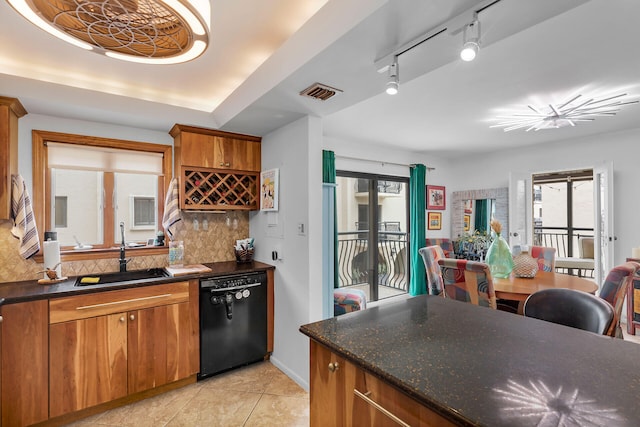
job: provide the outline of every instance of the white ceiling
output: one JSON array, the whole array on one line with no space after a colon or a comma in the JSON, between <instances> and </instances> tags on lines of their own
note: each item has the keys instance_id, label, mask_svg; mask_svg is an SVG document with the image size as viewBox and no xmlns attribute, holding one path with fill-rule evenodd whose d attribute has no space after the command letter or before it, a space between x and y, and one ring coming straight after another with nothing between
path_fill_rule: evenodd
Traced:
<instances>
[{"instance_id":1,"label":"white ceiling","mask_svg":"<svg viewBox=\"0 0 640 427\"><path fill-rule=\"evenodd\" d=\"M176 122L259 135L263 135L306 114L321 115L326 136L449 156L464 152L485 152L640 127L640 105L626 106L618 115L566 128L531 132L490 129L491 119L503 111L563 102L575 95L596 96L624 93L640 98L640 57L638 53L640 2L636 0L502 0L478 13L482 28L482 49L474 62L464 63L456 57L463 35L456 31L471 17L469 12L491 3L486 0L239 0L231 1L211 0L211 45L203 56L185 64L164 66L127 63L88 52L54 39L18 15L5 1L0 1L0 95L18 98L29 112L166 131ZM377 68L402 46L428 32L447 26L447 30L399 56L401 92L393 97L385 94L386 73L378 73ZM316 81L344 90L342 94L323 102L298 96L300 91Z\"/></svg>"}]
</instances>

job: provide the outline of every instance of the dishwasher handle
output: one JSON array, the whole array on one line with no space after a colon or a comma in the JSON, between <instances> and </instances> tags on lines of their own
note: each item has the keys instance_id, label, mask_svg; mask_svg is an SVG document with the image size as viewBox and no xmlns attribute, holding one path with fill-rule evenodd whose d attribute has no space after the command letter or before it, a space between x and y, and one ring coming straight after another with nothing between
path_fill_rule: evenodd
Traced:
<instances>
[{"instance_id":1,"label":"dishwasher handle","mask_svg":"<svg viewBox=\"0 0 640 427\"><path fill-rule=\"evenodd\" d=\"M229 320L231 320L233 316L233 296L231 293L227 293L225 296L226 315Z\"/></svg>"}]
</instances>

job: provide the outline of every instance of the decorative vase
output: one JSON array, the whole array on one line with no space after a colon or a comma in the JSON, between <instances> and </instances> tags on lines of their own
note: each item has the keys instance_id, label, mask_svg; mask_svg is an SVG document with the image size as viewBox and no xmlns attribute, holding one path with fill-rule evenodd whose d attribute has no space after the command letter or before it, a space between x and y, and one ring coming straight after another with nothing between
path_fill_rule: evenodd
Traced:
<instances>
[{"instance_id":1,"label":"decorative vase","mask_svg":"<svg viewBox=\"0 0 640 427\"><path fill-rule=\"evenodd\" d=\"M538 270L538 265L537 260L532 257L529 253L528 249L523 249L521 252L513 258L514 266L513 272L516 277L529 278L533 278L536 274Z\"/></svg>"},{"instance_id":2,"label":"decorative vase","mask_svg":"<svg viewBox=\"0 0 640 427\"><path fill-rule=\"evenodd\" d=\"M509 277L514 267L514 261L508 244L505 239L501 237L500 233L497 233L497 237L491 244L487 252L485 262L489 265L492 277L497 278L505 278Z\"/></svg>"}]
</instances>

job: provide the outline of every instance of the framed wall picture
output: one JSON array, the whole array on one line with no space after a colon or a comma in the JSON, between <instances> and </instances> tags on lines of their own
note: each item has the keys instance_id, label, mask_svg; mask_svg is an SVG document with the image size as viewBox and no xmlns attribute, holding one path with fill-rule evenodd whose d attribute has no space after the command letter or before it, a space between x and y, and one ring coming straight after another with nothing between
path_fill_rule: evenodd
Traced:
<instances>
[{"instance_id":1,"label":"framed wall picture","mask_svg":"<svg viewBox=\"0 0 640 427\"><path fill-rule=\"evenodd\" d=\"M442 226L442 213L440 212L428 212L428 218L427 229L430 230L441 230Z\"/></svg>"},{"instance_id":2,"label":"framed wall picture","mask_svg":"<svg viewBox=\"0 0 640 427\"><path fill-rule=\"evenodd\" d=\"M446 210L446 203L445 186L438 186L426 185L426 208L429 210L433 209L436 210Z\"/></svg>"},{"instance_id":3,"label":"framed wall picture","mask_svg":"<svg viewBox=\"0 0 640 427\"><path fill-rule=\"evenodd\" d=\"M464 231L468 231L470 230L470 226L471 216L469 215L464 215L464 227L463 225Z\"/></svg>"},{"instance_id":4,"label":"framed wall picture","mask_svg":"<svg viewBox=\"0 0 640 427\"><path fill-rule=\"evenodd\" d=\"M261 211L278 211L279 193L279 169L271 169L260 172L260 207Z\"/></svg>"},{"instance_id":5,"label":"framed wall picture","mask_svg":"<svg viewBox=\"0 0 640 427\"><path fill-rule=\"evenodd\" d=\"M465 200L464 201L464 213L466 213L471 214L473 211L473 200L469 199Z\"/></svg>"}]
</instances>

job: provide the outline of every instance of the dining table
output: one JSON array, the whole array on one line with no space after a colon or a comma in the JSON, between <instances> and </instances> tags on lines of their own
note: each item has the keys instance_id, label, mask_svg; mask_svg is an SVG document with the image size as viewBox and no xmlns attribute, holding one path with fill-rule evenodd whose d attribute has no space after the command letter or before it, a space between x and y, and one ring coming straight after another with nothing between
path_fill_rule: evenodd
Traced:
<instances>
[{"instance_id":1,"label":"dining table","mask_svg":"<svg viewBox=\"0 0 640 427\"><path fill-rule=\"evenodd\" d=\"M577 276L539 270L533 278L516 277L513 273L508 278L493 278L494 290L497 298L523 302L532 294L543 289L556 288L562 288L578 290L594 294L598 290L598 286L593 280Z\"/></svg>"}]
</instances>

